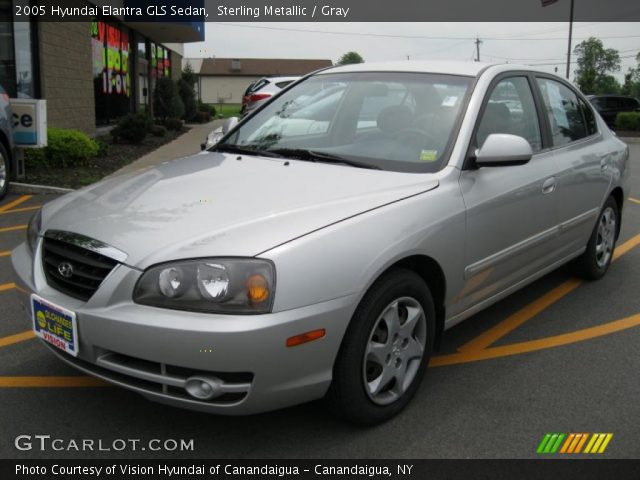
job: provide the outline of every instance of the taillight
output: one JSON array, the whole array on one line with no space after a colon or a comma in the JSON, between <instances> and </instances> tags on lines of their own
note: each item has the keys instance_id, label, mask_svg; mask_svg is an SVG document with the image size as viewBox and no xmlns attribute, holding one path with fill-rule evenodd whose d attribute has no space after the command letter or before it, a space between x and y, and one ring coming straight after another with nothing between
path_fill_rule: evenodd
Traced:
<instances>
[{"instance_id":1,"label":"taillight","mask_svg":"<svg viewBox=\"0 0 640 480\"><path fill-rule=\"evenodd\" d=\"M268 93L257 93L250 95L249 100L253 102L254 102L266 99L272 96L272 94Z\"/></svg>"},{"instance_id":2,"label":"taillight","mask_svg":"<svg viewBox=\"0 0 640 480\"><path fill-rule=\"evenodd\" d=\"M5 93L0 93L0 97L4 102L9 103L10 99L9 95Z\"/></svg>"}]
</instances>

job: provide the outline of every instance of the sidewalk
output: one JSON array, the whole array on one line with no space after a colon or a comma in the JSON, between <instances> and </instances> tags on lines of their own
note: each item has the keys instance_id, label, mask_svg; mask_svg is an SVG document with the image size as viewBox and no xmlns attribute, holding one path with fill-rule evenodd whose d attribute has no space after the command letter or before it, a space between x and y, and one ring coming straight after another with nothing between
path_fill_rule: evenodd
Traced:
<instances>
[{"instance_id":1,"label":"sidewalk","mask_svg":"<svg viewBox=\"0 0 640 480\"><path fill-rule=\"evenodd\" d=\"M206 124L189 124L190 130L173 141L142 157L127 165L108 176L110 177L117 176L122 174L131 172L162 163L166 161L188 156L198 153L201 149L200 145L204 142L208 134L214 129L221 125L224 120L217 119Z\"/></svg>"}]
</instances>

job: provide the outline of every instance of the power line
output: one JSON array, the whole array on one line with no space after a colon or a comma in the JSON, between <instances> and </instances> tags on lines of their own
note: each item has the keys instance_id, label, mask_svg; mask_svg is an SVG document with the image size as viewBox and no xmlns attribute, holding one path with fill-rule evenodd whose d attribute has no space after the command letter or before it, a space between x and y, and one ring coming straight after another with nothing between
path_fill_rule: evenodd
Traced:
<instances>
[{"instance_id":1,"label":"power line","mask_svg":"<svg viewBox=\"0 0 640 480\"><path fill-rule=\"evenodd\" d=\"M262 29L266 30L296 32L305 33L314 33L330 35L357 36L387 38L417 39L434 40L475 40L475 37L463 36L437 36L415 35L386 34L362 32L330 31L311 29L302 29L286 27L274 27L258 25L240 24L221 22L209 22L209 23L222 26L241 28ZM566 37L531 38L503 37L483 37L483 40L500 41L566 41ZM599 39L634 38L640 38L640 35L618 35L614 36L598 36ZM577 39L587 39L594 35L582 37L574 37Z\"/></svg>"}]
</instances>

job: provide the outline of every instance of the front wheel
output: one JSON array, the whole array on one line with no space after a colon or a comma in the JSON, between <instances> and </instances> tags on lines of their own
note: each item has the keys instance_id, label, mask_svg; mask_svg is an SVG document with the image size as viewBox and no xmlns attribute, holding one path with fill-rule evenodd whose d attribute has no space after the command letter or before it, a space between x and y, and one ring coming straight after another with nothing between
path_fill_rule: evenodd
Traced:
<instances>
[{"instance_id":1,"label":"front wheel","mask_svg":"<svg viewBox=\"0 0 640 480\"><path fill-rule=\"evenodd\" d=\"M396 270L382 277L367 293L357 309L346 334L334 367L333 380L326 398L331 409L340 416L357 424L372 425L383 422L400 412L408 403L419 387L432 350L435 330L435 308L429 289L420 276L410 270Z\"/></svg>"},{"instance_id":2,"label":"front wheel","mask_svg":"<svg viewBox=\"0 0 640 480\"><path fill-rule=\"evenodd\" d=\"M587 280L596 280L604 276L610 265L612 260L620 222L618 206L614 198L609 197L601 211L584 253L576 260L576 266L580 275Z\"/></svg>"}]
</instances>

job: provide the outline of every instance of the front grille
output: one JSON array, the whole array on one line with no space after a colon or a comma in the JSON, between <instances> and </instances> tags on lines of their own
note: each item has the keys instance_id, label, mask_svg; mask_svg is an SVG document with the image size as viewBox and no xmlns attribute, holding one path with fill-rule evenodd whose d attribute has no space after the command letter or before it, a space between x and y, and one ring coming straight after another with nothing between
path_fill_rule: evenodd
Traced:
<instances>
[{"instance_id":1,"label":"front grille","mask_svg":"<svg viewBox=\"0 0 640 480\"><path fill-rule=\"evenodd\" d=\"M75 298L86 301L92 296L106 277L118 263L116 260L78 246L57 239L45 237L43 243L43 267L47 283L53 288ZM71 266L73 272L67 278L60 273L60 267L63 263Z\"/></svg>"}]
</instances>

